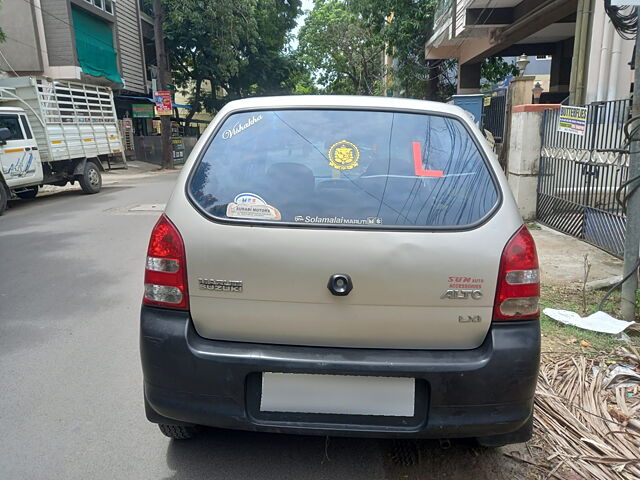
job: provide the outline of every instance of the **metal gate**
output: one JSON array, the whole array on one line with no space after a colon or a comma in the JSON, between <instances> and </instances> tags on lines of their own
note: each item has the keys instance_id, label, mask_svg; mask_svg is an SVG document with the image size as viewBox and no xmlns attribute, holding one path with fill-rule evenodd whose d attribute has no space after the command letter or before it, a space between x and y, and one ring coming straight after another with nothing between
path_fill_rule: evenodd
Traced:
<instances>
[{"instance_id":1,"label":"metal gate","mask_svg":"<svg viewBox=\"0 0 640 480\"><path fill-rule=\"evenodd\" d=\"M587 124L583 135L561 132L557 131L560 110L548 110L544 113L542 129L543 136L538 178L537 218L540 223L588 242L618 257L622 258L626 219L624 210L616 198L617 189L626 181L628 173L628 151L623 149L624 141L624 124L629 117L630 99L611 102L598 102L588 105Z\"/></svg>"},{"instance_id":2,"label":"metal gate","mask_svg":"<svg viewBox=\"0 0 640 480\"><path fill-rule=\"evenodd\" d=\"M495 140L499 143L503 141L506 112L506 101L507 97L506 94L487 98L490 98L488 105L484 106L482 118L482 129L486 129L493 135Z\"/></svg>"}]
</instances>

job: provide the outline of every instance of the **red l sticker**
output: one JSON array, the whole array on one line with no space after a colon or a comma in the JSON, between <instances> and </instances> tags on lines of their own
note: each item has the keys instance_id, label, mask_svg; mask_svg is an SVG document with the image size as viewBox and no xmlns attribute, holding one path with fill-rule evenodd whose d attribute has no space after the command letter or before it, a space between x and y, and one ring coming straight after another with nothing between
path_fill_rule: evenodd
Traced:
<instances>
[{"instance_id":1,"label":"red l sticker","mask_svg":"<svg viewBox=\"0 0 640 480\"><path fill-rule=\"evenodd\" d=\"M420 142L412 142L413 149L414 165L415 175L421 177L433 177L440 178L444 176L443 170L428 170L424 169L422 159L421 145Z\"/></svg>"}]
</instances>

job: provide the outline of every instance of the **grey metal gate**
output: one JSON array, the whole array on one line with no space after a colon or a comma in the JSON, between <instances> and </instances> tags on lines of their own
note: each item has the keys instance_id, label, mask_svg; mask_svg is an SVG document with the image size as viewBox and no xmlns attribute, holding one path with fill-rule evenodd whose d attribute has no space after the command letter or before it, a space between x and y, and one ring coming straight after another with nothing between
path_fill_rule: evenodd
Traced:
<instances>
[{"instance_id":1,"label":"grey metal gate","mask_svg":"<svg viewBox=\"0 0 640 480\"><path fill-rule=\"evenodd\" d=\"M540 223L588 242L618 257L622 257L626 219L624 210L616 197L619 187L626 181L628 173L628 151L624 149L624 124L629 117L630 99L611 102L596 102L588 106L587 123L584 135L579 135L557 131L560 110L547 110L543 119L543 136L538 178L537 209L537 218Z\"/></svg>"},{"instance_id":2,"label":"grey metal gate","mask_svg":"<svg viewBox=\"0 0 640 480\"><path fill-rule=\"evenodd\" d=\"M506 113L506 103L507 95L503 94L495 97L490 97L489 104L483 107L482 122L482 129L488 130L494 137L497 142L503 142Z\"/></svg>"}]
</instances>

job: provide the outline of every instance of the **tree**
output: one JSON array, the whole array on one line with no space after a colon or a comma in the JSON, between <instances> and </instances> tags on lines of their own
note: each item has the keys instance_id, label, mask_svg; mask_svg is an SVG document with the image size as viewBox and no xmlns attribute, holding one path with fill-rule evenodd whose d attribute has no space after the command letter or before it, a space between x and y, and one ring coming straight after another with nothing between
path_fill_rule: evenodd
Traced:
<instances>
[{"instance_id":1,"label":"tree","mask_svg":"<svg viewBox=\"0 0 640 480\"><path fill-rule=\"evenodd\" d=\"M350 7L346 1L338 0L315 0L314 7L308 15L299 33L299 45L297 53L302 63L309 71L314 82L321 86L326 93L371 94L379 92L383 80L382 57L384 46L378 40L374 33Z\"/></svg>"},{"instance_id":2,"label":"tree","mask_svg":"<svg viewBox=\"0 0 640 480\"><path fill-rule=\"evenodd\" d=\"M168 82L170 75L168 68L168 64L164 42L163 23L164 15L164 11L161 0L153 0L154 20L154 38L156 45L156 61L158 69L157 84L157 88L161 91L166 91ZM169 169L173 169L174 167L171 144L171 121L170 117L166 115L162 115L160 119L161 142L162 150L162 168Z\"/></svg>"},{"instance_id":3,"label":"tree","mask_svg":"<svg viewBox=\"0 0 640 480\"><path fill-rule=\"evenodd\" d=\"M446 72L442 61L427 62L425 58L425 44L431 32L437 0L349 0L349 5L376 37L375 41L384 49L387 55L393 58L393 65L390 69L387 86L396 94L416 98L431 98L438 97L438 92L442 89L440 85Z\"/></svg>"},{"instance_id":4,"label":"tree","mask_svg":"<svg viewBox=\"0 0 640 480\"><path fill-rule=\"evenodd\" d=\"M296 26L296 19L300 12L301 0L284 1L278 0L257 0L253 13L256 21L256 31L257 37L248 53L245 61L241 63L237 75L231 77L229 83L229 94L232 98L256 95L289 93L295 87L292 78L297 66L292 56L285 53L285 47L290 39L290 31Z\"/></svg>"},{"instance_id":5,"label":"tree","mask_svg":"<svg viewBox=\"0 0 640 480\"><path fill-rule=\"evenodd\" d=\"M374 94L390 94L422 99L445 100L455 93L457 63L456 59L430 60L425 59L425 45L432 31L437 0L315 0L314 7L301 30L299 54L303 63L311 73L314 80L329 93ZM517 73L517 68L500 58L489 58L482 63L482 77L491 84L495 84L511 73ZM371 64L366 64L368 71L373 73L367 84L375 88L363 88L360 80L364 68L360 58L349 54L361 46L372 53ZM393 60L384 62L383 55Z\"/></svg>"},{"instance_id":6,"label":"tree","mask_svg":"<svg viewBox=\"0 0 640 480\"><path fill-rule=\"evenodd\" d=\"M515 63L509 63L500 57L491 57L484 60L481 66L481 77L486 81L485 86L492 86L504 80L509 75L519 76L519 70Z\"/></svg>"},{"instance_id":7,"label":"tree","mask_svg":"<svg viewBox=\"0 0 640 480\"><path fill-rule=\"evenodd\" d=\"M189 103L192 108L184 121L188 124L195 114L203 110L214 112L232 99L255 95L286 93L293 90L292 74L296 67L295 62L284 50L300 10L301 0L219 0L213 1L191 0L163 0L166 12L165 36L170 55L175 84L190 96Z\"/></svg>"},{"instance_id":8,"label":"tree","mask_svg":"<svg viewBox=\"0 0 640 480\"><path fill-rule=\"evenodd\" d=\"M200 0L163 0L166 14L164 27L166 44L169 51L174 82L177 86L190 93L190 104L192 108L185 120L187 124L194 114L201 111L205 106L210 111L219 106L217 92L229 82L232 76L237 75L242 64L246 59L257 38L257 29L254 11L256 0L220 0L204 2Z\"/></svg>"},{"instance_id":9,"label":"tree","mask_svg":"<svg viewBox=\"0 0 640 480\"><path fill-rule=\"evenodd\" d=\"M312 95L322 93L315 83L310 71L301 63L297 62L293 70L292 70L290 79L293 86L292 93L300 95Z\"/></svg>"}]
</instances>

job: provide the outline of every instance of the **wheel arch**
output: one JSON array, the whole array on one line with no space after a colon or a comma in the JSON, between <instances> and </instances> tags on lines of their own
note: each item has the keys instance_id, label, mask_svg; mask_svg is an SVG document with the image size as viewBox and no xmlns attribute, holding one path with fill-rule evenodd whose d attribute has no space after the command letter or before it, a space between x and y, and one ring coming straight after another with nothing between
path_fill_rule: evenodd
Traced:
<instances>
[{"instance_id":1,"label":"wheel arch","mask_svg":"<svg viewBox=\"0 0 640 480\"><path fill-rule=\"evenodd\" d=\"M75 164L73 174L75 176L79 176L83 175L85 167L87 162L93 162L98 168L102 172L106 171L105 170L103 165L99 158L95 157L86 158L78 159Z\"/></svg>"}]
</instances>

